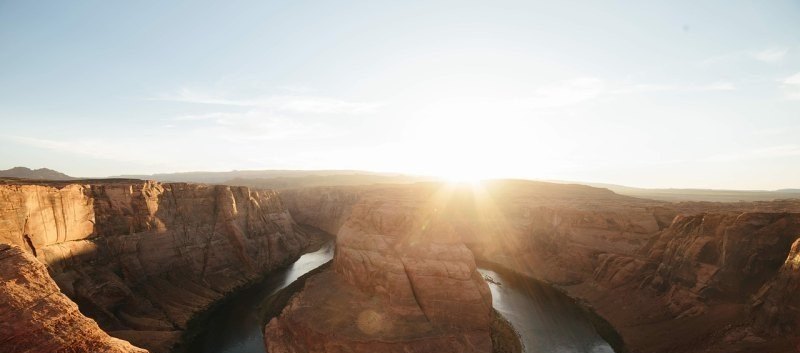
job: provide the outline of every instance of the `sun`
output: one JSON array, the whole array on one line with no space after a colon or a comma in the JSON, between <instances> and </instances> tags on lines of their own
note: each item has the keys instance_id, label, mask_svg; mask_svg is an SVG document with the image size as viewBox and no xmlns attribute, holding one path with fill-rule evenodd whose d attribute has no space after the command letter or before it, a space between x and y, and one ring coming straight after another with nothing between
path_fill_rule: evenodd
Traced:
<instances>
[{"instance_id":1,"label":"sun","mask_svg":"<svg viewBox=\"0 0 800 353\"><path fill-rule=\"evenodd\" d=\"M439 171L437 174L440 178L449 183L458 184L478 184L483 180L487 179L487 174L474 167L452 166L446 170Z\"/></svg>"},{"instance_id":2,"label":"sun","mask_svg":"<svg viewBox=\"0 0 800 353\"><path fill-rule=\"evenodd\" d=\"M481 182L484 178L472 175L461 174L457 175L450 175L442 176L443 179L449 183L460 184L477 184Z\"/></svg>"}]
</instances>

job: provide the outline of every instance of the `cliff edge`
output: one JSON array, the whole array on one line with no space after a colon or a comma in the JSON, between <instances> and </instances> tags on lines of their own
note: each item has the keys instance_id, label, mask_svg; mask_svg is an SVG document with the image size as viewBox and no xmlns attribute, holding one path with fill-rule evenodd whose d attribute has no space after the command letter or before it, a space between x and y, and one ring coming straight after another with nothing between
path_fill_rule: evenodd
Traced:
<instances>
[{"instance_id":1,"label":"cliff edge","mask_svg":"<svg viewBox=\"0 0 800 353\"><path fill-rule=\"evenodd\" d=\"M154 352L167 352L178 342L189 321L198 313L229 292L298 257L308 242L308 234L296 225L276 192L236 187L129 180L78 182L7 182L0 186L0 242L17 246L46 266L50 275L64 294L77 304L83 314L94 319L104 331Z\"/></svg>"}]
</instances>

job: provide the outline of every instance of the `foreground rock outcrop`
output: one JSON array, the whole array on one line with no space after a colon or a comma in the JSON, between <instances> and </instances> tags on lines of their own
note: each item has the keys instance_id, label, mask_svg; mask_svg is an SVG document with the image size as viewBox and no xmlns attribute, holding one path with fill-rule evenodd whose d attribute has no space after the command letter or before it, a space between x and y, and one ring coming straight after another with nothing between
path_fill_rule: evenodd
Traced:
<instances>
[{"instance_id":1,"label":"foreground rock outcrop","mask_svg":"<svg viewBox=\"0 0 800 353\"><path fill-rule=\"evenodd\" d=\"M398 192L413 195L406 204L422 205L443 197L452 200L461 209L439 217L440 223L448 223L478 259L495 263L553 284L591 306L617 329L631 352L794 352L800 339L796 307L800 280L796 242L800 235L800 200L725 203L699 202L672 203L621 196L607 190L583 186L520 181L493 181L474 189L435 184L318 188L283 191L282 197L297 220L334 232L346 230L353 217L365 219L358 210L362 205L395 203ZM378 222L390 222L393 218L383 215Z\"/></svg>"},{"instance_id":2,"label":"foreground rock outcrop","mask_svg":"<svg viewBox=\"0 0 800 353\"><path fill-rule=\"evenodd\" d=\"M48 274L44 265L18 247L0 243L0 293L2 297L0 304L0 346L5 353L32 352L97 352L120 353L146 353L145 350L134 347L128 342L111 337L99 328L97 324L80 313L76 304L63 295Z\"/></svg>"},{"instance_id":3,"label":"foreground rock outcrop","mask_svg":"<svg viewBox=\"0 0 800 353\"><path fill-rule=\"evenodd\" d=\"M710 213L676 217L670 226L657 234L652 242L633 255L603 255L594 279L567 289L575 294L588 299L609 321L626 324L619 328L631 346L642 352L677 351L745 352L753 351L794 352L794 338L790 335L775 335L762 329L758 318L764 316L764 308L775 304L753 303L754 297L766 291L780 278L779 270L786 260L791 245L800 235L800 213L733 212L729 213ZM658 339L666 327L684 338L681 342ZM782 293L793 296L796 290L785 288Z\"/></svg>"},{"instance_id":4,"label":"foreground rock outcrop","mask_svg":"<svg viewBox=\"0 0 800 353\"><path fill-rule=\"evenodd\" d=\"M43 182L35 184L11 181L0 185L0 242L18 246L44 264L62 292L78 304L82 313L94 319L103 330L153 352L166 352L176 343L192 318L211 304L233 290L258 278L270 270L291 261L301 254L308 241L308 234L295 224L275 192L236 187L126 180L74 182Z\"/></svg>"},{"instance_id":5,"label":"foreground rock outcrop","mask_svg":"<svg viewBox=\"0 0 800 353\"><path fill-rule=\"evenodd\" d=\"M791 249L777 276L763 285L754 296L751 302L751 310L755 318L755 327L770 334L777 335L796 333L800 325L800 238L792 244Z\"/></svg>"},{"instance_id":6,"label":"foreground rock outcrop","mask_svg":"<svg viewBox=\"0 0 800 353\"><path fill-rule=\"evenodd\" d=\"M490 324L492 320L491 295L488 286L477 271L473 255L463 243L457 229L447 220L448 203L418 203L417 194L401 189L394 189L378 195L362 197L346 214L325 207L308 209L316 214L335 215L330 224L318 224L330 231L339 223L333 269L309 278L302 292L293 298L280 317L273 319L265 328L265 339L269 352L405 352L492 352ZM336 200L354 200L348 197Z\"/></svg>"}]
</instances>

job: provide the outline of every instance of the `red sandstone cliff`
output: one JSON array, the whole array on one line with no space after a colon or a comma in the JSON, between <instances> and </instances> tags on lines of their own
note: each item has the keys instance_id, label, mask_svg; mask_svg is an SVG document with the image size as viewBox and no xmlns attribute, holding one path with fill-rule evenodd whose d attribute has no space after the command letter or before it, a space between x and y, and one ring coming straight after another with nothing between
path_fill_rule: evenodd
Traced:
<instances>
[{"instance_id":1,"label":"red sandstone cliff","mask_svg":"<svg viewBox=\"0 0 800 353\"><path fill-rule=\"evenodd\" d=\"M155 352L166 352L179 338L188 321L197 313L235 288L298 256L307 242L307 236L294 222L275 192L251 190L247 188L176 183L166 184L146 181L104 181L88 183L46 183L22 185L13 183L0 186L0 242L19 246L44 264L62 292L77 303L84 314L93 318L105 331Z\"/></svg>"},{"instance_id":2,"label":"red sandstone cliff","mask_svg":"<svg viewBox=\"0 0 800 353\"><path fill-rule=\"evenodd\" d=\"M418 195L414 190L388 189L381 193L355 197L336 192L326 198L332 204L318 204L299 212L301 218L311 220L303 212L329 216L316 225L331 230L339 223L333 269L310 278L302 292L295 297L279 318L274 319L266 326L265 339L269 352L405 352L492 352L492 343L490 335L491 311L491 295L488 286L479 274L472 254L463 243L457 229L446 219L448 204L439 202L418 203ZM346 203L358 199L349 210L335 206L344 199Z\"/></svg>"},{"instance_id":3,"label":"red sandstone cliff","mask_svg":"<svg viewBox=\"0 0 800 353\"><path fill-rule=\"evenodd\" d=\"M4 353L43 352L96 352L119 353L146 353L146 351L133 346L128 342L111 337L99 328L97 324L80 313L77 306L63 294L49 276L44 265L18 247L5 244L0 244L0 307L0 346Z\"/></svg>"},{"instance_id":4,"label":"red sandstone cliff","mask_svg":"<svg viewBox=\"0 0 800 353\"><path fill-rule=\"evenodd\" d=\"M791 253L792 245L799 237L800 201L717 203L707 202L669 203L624 197L605 190L581 186L518 181L495 181L469 192L438 184L321 188L289 190L282 193L291 212L304 222L334 232L347 229L342 224L361 213L354 211L365 204L395 203L394 195L401 189L411 195L417 204L425 204L450 188L448 196L461 206L461 210L447 215L446 219L478 258L495 262L554 284L590 305L615 326L632 352L750 352L755 351L794 352L798 337L796 299L800 285L796 245Z\"/></svg>"},{"instance_id":5,"label":"red sandstone cliff","mask_svg":"<svg viewBox=\"0 0 800 353\"><path fill-rule=\"evenodd\" d=\"M753 297L750 309L755 319L755 327L773 335L796 334L800 328L800 281L800 238L792 244L791 249L777 276L764 284Z\"/></svg>"},{"instance_id":6,"label":"red sandstone cliff","mask_svg":"<svg viewBox=\"0 0 800 353\"><path fill-rule=\"evenodd\" d=\"M755 295L780 278L779 270L786 260L791 245L800 235L800 213L769 213L732 212L678 216L669 227L656 235L652 242L633 255L603 255L592 281L567 289L574 294L588 299L598 310L612 322L625 323L619 328L635 351L648 352L674 351L745 352L756 351L793 352L796 331L786 331L794 334L777 336L759 328L756 319L763 316L763 309L783 302L777 301L748 310ZM671 329L681 340L658 339L665 329ZM782 309L790 310L788 305Z\"/></svg>"},{"instance_id":7,"label":"red sandstone cliff","mask_svg":"<svg viewBox=\"0 0 800 353\"><path fill-rule=\"evenodd\" d=\"M438 184L319 188L285 191L283 195L234 187L128 181L0 185L0 244L0 270L2 274L0 344L4 351L140 351L124 342L105 336L86 315L96 320L102 329L152 351L165 351L174 343L193 315L236 287L298 255L307 237L291 218L339 235L335 269L313 278L266 333L274 351L330 351L345 347L358 350L486 351L484 319L485 290L475 276L472 254L560 286L569 294L585 301L618 328L632 352L794 352L798 342L798 250L800 201L737 203L666 203L619 196L606 190L580 186L514 181L488 183L478 191L467 191ZM79 305L81 312L51 285L42 263L62 292ZM41 332L43 340L31 341L19 332ZM351 331L329 330L348 324Z\"/></svg>"}]
</instances>

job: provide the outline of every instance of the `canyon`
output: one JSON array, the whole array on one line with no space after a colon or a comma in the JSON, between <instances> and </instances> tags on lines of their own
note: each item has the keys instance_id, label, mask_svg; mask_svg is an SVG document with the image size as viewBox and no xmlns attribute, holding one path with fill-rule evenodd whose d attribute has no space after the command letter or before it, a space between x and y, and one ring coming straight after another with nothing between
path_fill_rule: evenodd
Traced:
<instances>
[{"instance_id":1,"label":"canyon","mask_svg":"<svg viewBox=\"0 0 800 353\"><path fill-rule=\"evenodd\" d=\"M74 182L38 182L9 180L0 185L0 240L11 254L25 252L26 264L7 257L2 266L11 289L31 283L59 296L29 297L17 307L3 307L0 313L4 326L0 334L0 344L5 352L87 351L73 344L86 331L102 339L97 342L116 342L109 335L154 352L169 352L177 344L192 318L217 300L280 266L290 263L299 256L313 235L294 223L275 192L251 190L247 188L133 180L113 180ZM23 343L37 330L45 330L58 338L40 349ZM80 324L72 325L67 322L56 330L51 327L62 311L62 316ZM74 310L76 303L83 315L90 317L97 323L93 327L82 322L88 320ZM26 263L34 263L36 272L28 273L32 269ZM14 295L3 288L3 296Z\"/></svg>"},{"instance_id":2,"label":"canyon","mask_svg":"<svg viewBox=\"0 0 800 353\"><path fill-rule=\"evenodd\" d=\"M190 323L213 304L298 258L323 232L336 235L336 248L331 267L310 277L282 312L264 327L265 345L269 352L492 352L492 295L477 266L484 262L555 288L605 319L619 337L606 337L618 352L796 352L798 341L797 291L800 286L800 200L737 202L668 202L636 198L589 186L515 180L489 181L479 184L425 183L314 187L274 191L231 186L118 179L65 181L4 180L0 185L0 304L0 347L9 352L145 352L177 351Z\"/></svg>"},{"instance_id":3,"label":"canyon","mask_svg":"<svg viewBox=\"0 0 800 353\"><path fill-rule=\"evenodd\" d=\"M279 318L274 319L267 325L265 337L269 352L377 352L488 352L492 350L491 332L492 304L489 287L478 272L473 256L436 202L418 203L413 189L386 189L378 198L362 198L348 210L346 220L336 219L332 223L342 223L338 230L323 224L315 224L337 235L333 269L310 278L301 293L293 299Z\"/></svg>"},{"instance_id":4,"label":"canyon","mask_svg":"<svg viewBox=\"0 0 800 353\"><path fill-rule=\"evenodd\" d=\"M434 207L439 215L431 219L437 228L451 229L448 235L457 237L481 261L489 262L550 284L583 303L610 323L622 338L615 349L633 352L794 352L798 343L796 310L798 245L800 234L800 200L788 200L726 203L706 202L662 202L618 195L607 190L585 186L521 181L495 181L476 186L456 187L430 183L400 186L334 187L283 191L282 197L296 221L340 235L354 232L353 227L364 233L407 233L408 224L413 222L409 209ZM363 211L388 207L401 208L391 216ZM371 278L367 270L361 270L361 276ZM291 308L286 316L293 320Z\"/></svg>"}]
</instances>

